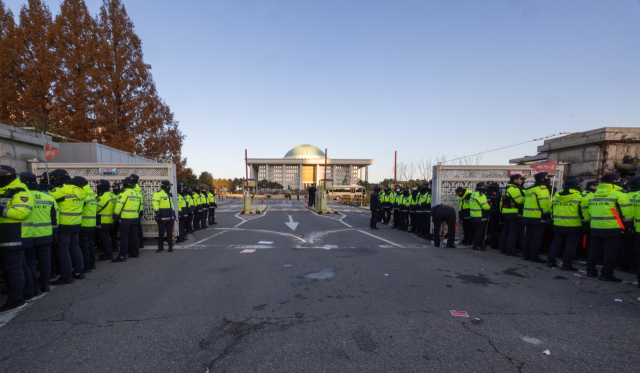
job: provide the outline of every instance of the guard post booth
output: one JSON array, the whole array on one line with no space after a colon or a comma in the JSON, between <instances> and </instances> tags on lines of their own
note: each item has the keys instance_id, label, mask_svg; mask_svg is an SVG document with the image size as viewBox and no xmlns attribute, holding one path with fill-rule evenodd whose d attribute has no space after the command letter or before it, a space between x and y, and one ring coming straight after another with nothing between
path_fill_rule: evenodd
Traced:
<instances>
[{"instance_id":1,"label":"guard post booth","mask_svg":"<svg viewBox=\"0 0 640 373\"><path fill-rule=\"evenodd\" d=\"M331 190L333 186L333 179L320 179L317 187L318 197L316 201L316 211L318 214L337 213L333 209L333 199L332 201L330 210L327 209L329 195Z\"/></svg>"}]
</instances>

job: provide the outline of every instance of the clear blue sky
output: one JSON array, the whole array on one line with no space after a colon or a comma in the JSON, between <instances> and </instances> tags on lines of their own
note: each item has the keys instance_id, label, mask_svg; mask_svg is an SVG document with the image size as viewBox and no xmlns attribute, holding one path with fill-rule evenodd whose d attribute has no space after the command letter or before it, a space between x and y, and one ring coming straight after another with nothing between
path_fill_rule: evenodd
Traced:
<instances>
[{"instance_id":1,"label":"clear blue sky","mask_svg":"<svg viewBox=\"0 0 640 373\"><path fill-rule=\"evenodd\" d=\"M243 159L245 147L251 157L282 157L293 146L306 143L329 149L330 158L374 158L369 181L377 181L391 174L394 150L399 150L399 160L407 161L443 155L470 154L561 132L582 131L607 126L640 127L640 0L456 1L268 1L124 0L125 5L142 39L146 62L151 64L160 95L170 105L187 136L183 152L196 173L207 169L216 177L238 177L244 174ZM507 164L508 159L536 153L537 142L485 155L482 164ZM15 14L26 0L5 0ZM91 12L97 14L101 0L86 0ZM53 12L57 13L60 0L47 0Z\"/></svg>"}]
</instances>

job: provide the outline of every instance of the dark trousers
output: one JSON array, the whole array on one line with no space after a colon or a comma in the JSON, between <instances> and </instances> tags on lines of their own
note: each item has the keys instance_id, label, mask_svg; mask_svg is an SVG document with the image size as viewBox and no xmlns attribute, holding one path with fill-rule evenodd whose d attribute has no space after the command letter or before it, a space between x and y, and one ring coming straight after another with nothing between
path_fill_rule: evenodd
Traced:
<instances>
[{"instance_id":1,"label":"dark trousers","mask_svg":"<svg viewBox=\"0 0 640 373\"><path fill-rule=\"evenodd\" d=\"M186 237L186 218L181 216L180 218L179 216L179 237L184 240Z\"/></svg>"},{"instance_id":2,"label":"dark trousers","mask_svg":"<svg viewBox=\"0 0 640 373\"><path fill-rule=\"evenodd\" d=\"M50 284L51 252L51 243L44 243L25 250L25 255L33 280L34 286L39 286L41 290ZM40 269L40 276L38 277L37 267Z\"/></svg>"},{"instance_id":3,"label":"dark trousers","mask_svg":"<svg viewBox=\"0 0 640 373\"><path fill-rule=\"evenodd\" d=\"M120 230L121 244L119 256L126 258L128 254L134 256L139 255L139 249L138 228L136 223L122 222L120 224Z\"/></svg>"},{"instance_id":4,"label":"dark trousers","mask_svg":"<svg viewBox=\"0 0 640 373\"><path fill-rule=\"evenodd\" d=\"M137 236L139 240L139 248L144 248L143 236L142 223L142 218L140 217L138 218L137 231ZM140 215L142 215L142 212L140 212Z\"/></svg>"},{"instance_id":5,"label":"dark trousers","mask_svg":"<svg viewBox=\"0 0 640 373\"><path fill-rule=\"evenodd\" d=\"M545 224L527 224L525 228L525 233L523 245L523 259L527 260L539 258L539 254L540 248L546 227Z\"/></svg>"},{"instance_id":6,"label":"dark trousers","mask_svg":"<svg viewBox=\"0 0 640 373\"><path fill-rule=\"evenodd\" d=\"M215 208L211 207L210 206L208 217L209 225L213 225L215 222Z\"/></svg>"},{"instance_id":7,"label":"dark trousers","mask_svg":"<svg viewBox=\"0 0 640 373\"><path fill-rule=\"evenodd\" d=\"M507 253L512 254L516 252L516 244L520 230L520 227L522 222L520 218L511 218L509 219L504 219L504 225L502 234L501 238L500 249L502 254Z\"/></svg>"},{"instance_id":8,"label":"dark trousers","mask_svg":"<svg viewBox=\"0 0 640 373\"><path fill-rule=\"evenodd\" d=\"M170 249L174 248L173 247L173 239L172 234L173 232L174 222L171 218L171 220L163 220L158 223L158 249L163 249L164 239L166 232L167 240Z\"/></svg>"},{"instance_id":9,"label":"dark trousers","mask_svg":"<svg viewBox=\"0 0 640 373\"><path fill-rule=\"evenodd\" d=\"M487 220L482 221L474 223L474 231L473 248L478 248L482 246L483 244L486 231L487 224Z\"/></svg>"},{"instance_id":10,"label":"dark trousers","mask_svg":"<svg viewBox=\"0 0 640 373\"><path fill-rule=\"evenodd\" d=\"M113 249L112 236L113 230L99 230L98 229L97 234L99 236L102 247L104 251L104 254L110 257L113 255ZM116 244L117 246L117 242L116 240Z\"/></svg>"},{"instance_id":11,"label":"dark trousers","mask_svg":"<svg viewBox=\"0 0 640 373\"><path fill-rule=\"evenodd\" d=\"M34 294L36 286L39 287L37 267L37 261L36 248L34 246L24 249L23 274L24 272L25 280L24 295L29 295ZM49 265L48 261L46 265Z\"/></svg>"},{"instance_id":12,"label":"dark trousers","mask_svg":"<svg viewBox=\"0 0 640 373\"><path fill-rule=\"evenodd\" d=\"M370 224L370 228L376 228L376 227L378 220L379 214L379 210L374 208L371 208L371 215Z\"/></svg>"},{"instance_id":13,"label":"dark trousers","mask_svg":"<svg viewBox=\"0 0 640 373\"><path fill-rule=\"evenodd\" d=\"M193 222L193 229L195 230L199 230L201 229L200 225L201 219L201 211L197 211L194 213Z\"/></svg>"},{"instance_id":14,"label":"dark trousers","mask_svg":"<svg viewBox=\"0 0 640 373\"><path fill-rule=\"evenodd\" d=\"M51 244L50 245L50 277L56 277L58 272L59 272L59 267L58 263L56 259L55 251L57 246L58 238L58 234L56 231L53 235L53 240Z\"/></svg>"},{"instance_id":15,"label":"dark trousers","mask_svg":"<svg viewBox=\"0 0 640 373\"><path fill-rule=\"evenodd\" d=\"M565 249L563 256L563 268L571 268L579 242L583 236L579 233L575 234L568 234L556 231L553 242L548 253L547 260L550 263L555 263L557 255L564 245Z\"/></svg>"},{"instance_id":16,"label":"dark trousers","mask_svg":"<svg viewBox=\"0 0 640 373\"><path fill-rule=\"evenodd\" d=\"M633 236L633 248L635 253L640 254L640 233L635 233ZM640 255L638 255L638 260L636 268L638 279L639 284L640 282Z\"/></svg>"},{"instance_id":17,"label":"dark trousers","mask_svg":"<svg viewBox=\"0 0 640 373\"><path fill-rule=\"evenodd\" d=\"M194 214L193 213L189 213L185 222L185 228L188 233L192 233L194 231L193 228L193 218Z\"/></svg>"},{"instance_id":18,"label":"dark trousers","mask_svg":"<svg viewBox=\"0 0 640 373\"><path fill-rule=\"evenodd\" d=\"M402 230L404 231L408 231L409 227L409 218L410 214L408 210L403 210L402 213L403 219L403 223Z\"/></svg>"},{"instance_id":19,"label":"dark trousers","mask_svg":"<svg viewBox=\"0 0 640 373\"><path fill-rule=\"evenodd\" d=\"M114 222L113 228L110 232L110 236L112 252L117 252L119 251L118 240L118 235L120 223L118 222Z\"/></svg>"},{"instance_id":20,"label":"dark trousers","mask_svg":"<svg viewBox=\"0 0 640 373\"><path fill-rule=\"evenodd\" d=\"M84 269L89 269L95 266L95 250L93 246L94 236L94 231L84 230L80 232L80 239L79 241L83 257Z\"/></svg>"},{"instance_id":21,"label":"dark trousers","mask_svg":"<svg viewBox=\"0 0 640 373\"><path fill-rule=\"evenodd\" d=\"M587 274L597 274L596 265L602 255L604 261L600 276L605 278L614 276L614 270L616 265L617 253L622 242L622 237L618 236L614 237L597 237L592 235L591 240L591 246L587 261Z\"/></svg>"},{"instance_id":22,"label":"dark trousers","mask_svg":"<svg viewBox=\"0 0 640 373\"><path fill-rule=\"evenodd\" d=\"M14 302L23 299L25 292L25 285L29 283L31 284L31 288L33 288L33 281L29 269L26 265L25 254L25 249L16 249L12 250L6 250L0 251L0 255L2 259L2 267L3 273L8 283L8 289L9 293L8 300Z\"/></svg>"},{"instance_id":23,"label":"dark trousers","mask_svg":"<svg viewBox=\"0 0 640 373\"><path fill-rule=\"evenodd\" d=\"M391 219L391 207L386 207L382 209L383 215L383 223L388 225Z\"/></svg>"},{"instance_id":24,"label":"dark trousers","mask_svg":"<svg viewBox=\"0 0 640 373\"><path fill-rule=\"evenodd\" d=\"M455 231L456 217L455 210L451 209L438 208L434 213L433 220L435 233L434 236L434 242L435 246L440 246L440 228L443 222L447 225L447 246L453 246L455 239Z\"/></svg>"},{"instance_id":25,"label":"dark trousers","mask_svg":"<svg viewBox=\"0 0 640 373\"><path fill-rule=\"evenodd\" d=\"M205 210L203 210L201 217L201 226L202 228L206 228L207 226L208 218L207 218L209 210L207 209Z\"/></svg>"},{"instance_id":26,"label":"dark trousers","mask_svg":"<svg viewBox=\"0 0 640 373\"><path fill-rule=\"evenodd\" d=\"M462 243L466 245L471 245L473 241L474 235L474 224L472 224L470 218L463 218L462 222L463 230L463 238Z\"/></svg>"},{"instance_id":27,"label":"dark trousers","mask_svg":"<svg viewBox=\"0 0 640 373\"><path fill-rule=\"evenodd\" d=\"M411 211L408 213L410 221L408 226L410 226L410 232L415 232L417 227L416 220L416 215L415 211Z\"/></svg>"},{"instance_id":28,"label":"dark trousers","mask_svg":"<svg viewBox=\"0 0 640 373\"><path fill-rule=\"evenodd\" d=\"M495 249L499 248L500 242L500 237L499 233L500 223L498 214L492 214L489 220L488 225L488 235L490 246L491 248Z\"/></svg>"},{"instance_id":29,"label":"dark trousers","mask_svg":"<svg viewBox=\"0 0 640 373\"><path fill-rule=\"evenodd\" d=\"M312 197L310 194L309 199L309 204L307 204L311 207L315 207L315 196Z\"/></svg>"},{"instance_id":30,"label":"dark trousers","mask_svg":"<svg viewBox=\"0 0 640 373\"><path fill-rule=\"evenodd\" d=\"M431 212L429 211L430 212L426 212L423 214L422 225L422 229L423 233L426 237L430 237L431 235L431 221L432 217L431 216ZM455 240L455 233L453 236Z\"/></svg>"},{"instance_id":31,"label":"dark trousers","mask_svg":"<svg viewBox=\"0 0 640 373\"><path fill-rule=\"evenodd\" d=\"M58 236L58 244L56 250L56 255L60 268L60 277L64 280L71 280L72 269L73 267L73 272L77 274L83 272L84 268L84 262L82 252L79 243L79 239L80 233L76 233L60 232Z\"/></svg>"},{"instance_id":32,"label":"dark trousers","mask_svg":"<svg viewBox=\"0 0 640 373\"><path fill-rule=\"evenodd\" d=\"M394 208L393 215L393 227L395 228L399 228L400 226L400 221L402 220L400 211L398 208Z\"/></svg>"}]
</instances>

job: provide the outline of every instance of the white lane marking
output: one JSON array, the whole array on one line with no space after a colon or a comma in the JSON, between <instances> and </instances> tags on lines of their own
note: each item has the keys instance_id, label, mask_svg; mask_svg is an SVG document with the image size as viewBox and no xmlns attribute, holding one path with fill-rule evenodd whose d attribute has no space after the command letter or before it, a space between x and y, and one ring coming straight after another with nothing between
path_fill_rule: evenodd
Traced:
<instances>
[{"instance_id":1,"label":"white lane marking","mask_svg":"<svg viewBox=\"0 0 640 373\"><path fill-rule=\"evenodd\" d=\"M199 244L200 243L204 242L212 238L227 232L229 230L225 230L221 232L214 235L208 237L199 241L192 243L194 244L186 245L186 247L187 247Z\"/></svg>"},{"instance_id":2,"label":"white lane marking","mask_svg":"<svg viewBox=\"0 0 640 373\"><path fill-rule=\"evenodd\" d=\"M251 229L237 228L233 227L235 228L214 228L216 229L220 229L233 230L242 231L261 232L270 233L278 235L289 236L297 239L305 243L308 242L303 239L293 234L286 233L268 230L260 229Z\"/></svg>"},{"instance_id":3,"label":"white lane marking","mask_svg":"<svg viewBox=\"0 0 640 373\"><path fill-rule=\"evenodd\" d=\"M352 228L352 226L342 221L346 216L347 215L345 215L341 213L340 212L341 217L338 221L343 224L351 228Z\"/></svg>"},{"instance_id":4,"label":"white lane marking","mask_svg":"<svg viewBox=\"0 0 640 373\"><path fill-rule=\"evenodd\" d=\"M294 222L291 215L288 215L289 219L289 222L285 222L285 223L288 227L294 231L297 227L299 223L300 222Z\"/></svg>"},{"instance_id":5,"label":"white lane marking","mask_svg":"<svg viewBox=\"0 0 640 373\"><path fill-rule=\"evenodd\" d=\"M396 244L392 242L382 238L369 233L362 230L359 230L357 231L362 233L378 239L382 241L386 242L397 247L403 247L400 245Z\"/></svg>"}]
</instances>

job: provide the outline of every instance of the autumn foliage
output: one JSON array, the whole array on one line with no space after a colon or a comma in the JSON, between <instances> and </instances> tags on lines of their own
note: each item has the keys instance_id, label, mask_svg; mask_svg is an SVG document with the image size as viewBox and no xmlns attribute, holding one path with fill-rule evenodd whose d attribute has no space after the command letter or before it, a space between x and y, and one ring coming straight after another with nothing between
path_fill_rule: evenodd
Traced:
<instances>
[{"instance_id":1,"label":"autumn foliage","mask_svg":"<svg viewBox=\"0 0 640 373\"><path fill-rule=\"evenodd\" d=\"M17 25L10 9L0 0L0 122L17 126L33 126L46 131L86 142L95 140L99 143L166 163L172 162L177 165L179 177L189 172L181 155L181 149L184 138L168 105L159 97L151 73L151 66L144 62L141 42L121 0L104 0L99 13L92 17L83 0L62 0L59 13L54 17L46 4L41 0L29 0L20 10Z\"/></svg>"}]
</instances>

